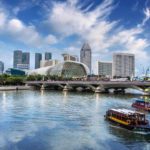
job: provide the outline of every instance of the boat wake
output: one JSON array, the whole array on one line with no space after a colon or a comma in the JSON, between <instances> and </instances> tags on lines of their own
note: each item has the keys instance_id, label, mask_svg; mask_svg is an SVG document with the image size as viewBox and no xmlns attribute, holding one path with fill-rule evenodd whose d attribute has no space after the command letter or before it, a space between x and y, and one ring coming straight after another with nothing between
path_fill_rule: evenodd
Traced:
<instances>
[{"instance_id":1,"label":"boat wake","mask_svg":"<svg viewBox=\"0 0 150 150\"><path fill-rule=\"evenodd\" d=\"M143 135L150 135L150 132L137 131L129 130L125 128L120 127L122 126L113 125L115 124L110 124L110 127L124 131L127 131L131 133Z\"/></svg>"}]
</instances>

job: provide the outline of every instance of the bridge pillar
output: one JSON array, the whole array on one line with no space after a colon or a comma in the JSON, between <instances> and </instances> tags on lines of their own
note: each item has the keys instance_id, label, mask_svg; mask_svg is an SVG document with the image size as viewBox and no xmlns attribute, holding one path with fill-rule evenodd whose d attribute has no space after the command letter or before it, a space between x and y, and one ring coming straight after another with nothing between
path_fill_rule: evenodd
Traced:
<instances>
[{"instance_id":1,"label":"bridge pillar","mask_svg":"<svg viewBox=\"0 0 150 150\"><path fill-rule=\"evenodd\" d=\"M68 86L66 84L63 89L64 92L69 90Z\"/></svg>"},{"instance_id":2,"label":"bridge pillar","mask_svg":"<svg viewBox=\"0 0 150 150\"><path fill-rule=\"evenodd\" d=\"M26 86L28 86L27 82L25 85Z\"/></svg>"},{"instance_id":3,"label":"bridge pillar","mask_svg":"<svg viewBox=\"0 0 150 150\"><path fill-rule=\"evenodd\" d=\"M99 85L96 89L95 87L95 93L101 93L102 91L100 86Z\"/></svg>"},{"instance_id":4,"label":"bridge pillar","mask_svg":"<svg viewBox=\"0 0 150 150\"><path fill-rule=\"evenodd\" d=\"M149 96L150 96L150 88L147 88L142 91L144 91L144 95Z\"/></svg>"},{"instance_id":5,"label":"bridge pillar","mask_svg":"<svg viewBox=\"0 0 150 150\"><path fill-rule=\"evenodd\" d=\"M99 87L95 88L95 93L109 93L109 90L104 88L105 87L97 86Z\"/></svg>"},{"instance_id":6,"label":"bridge pillar","mask_svg":"<svg viewBox=\"0 0 150 150\"><path fill-rule=\"evenodd\" d=\"M41 86L41 90L45 90L45 87L43 83Z\"/></svg>"}]
</instances>

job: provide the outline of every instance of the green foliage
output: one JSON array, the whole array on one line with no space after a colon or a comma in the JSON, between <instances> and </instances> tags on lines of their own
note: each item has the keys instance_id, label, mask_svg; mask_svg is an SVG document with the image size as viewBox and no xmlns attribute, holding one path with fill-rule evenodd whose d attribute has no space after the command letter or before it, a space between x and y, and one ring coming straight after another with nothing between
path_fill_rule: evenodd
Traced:
<instances>
[{"instance_id":1,"label":"green foliage","mask_svg":"<svg viewBox=\"0 0 150 150\"><path fill-rule=\"evenodd\" d=\"M9 85L23 85L24 78L22 77L15 76L11 76L6 79L6 83L4 84Z\"/></svg>"},{"instance_id":2,"label":"green foliage","mask_svg":"<svg viewBox=\"0 0 150 150\"><path fill-rule=\"evenodd\" d=\"M46 76L38 75L30 75L26 77L26 81L39 81L44 80L45 81L50 80L57 81L55 80L59 81L57 80L62 81L72 80L72 78L63 77L55 75L44 75Z\"/></svg>"},{"instance_id":3,"label":"green foliage","mask_svg":"<svg viewBox=\"0 0 150 150\"><path fill-rule=\"evenodd\" d=\"M45 76L41 75L37 75L21 76L15 76L6 74L2 74L1 76L0 74L0 85L24 85L25 81L40 81L44 80L45 81L50 80L57 81L60 80L58 81L63 81L74 80L71 78L65 77L54 75L47 75Z\"/></svg>"},{"instance_id":4,"label":"green foliage","mask_svg":"<svg viewBox=\"0 0 150 150\"><path fill-rule=\"evenodd\" d=\"M1 74L3 75L0 75L0 85L23 85L25 80L25 76L14 76L5 74Z\"/></svg>"},{"instance_id":5,"label":"green foliage","mask_svg":"<svg viewBox=\"0 0 150 150\"><path fill-rule=\"evenodd\" d=\"M43 78L43 76L41 75L30 75L26 77L26 81L41 81Z\"/></svg>"}]
</instances>

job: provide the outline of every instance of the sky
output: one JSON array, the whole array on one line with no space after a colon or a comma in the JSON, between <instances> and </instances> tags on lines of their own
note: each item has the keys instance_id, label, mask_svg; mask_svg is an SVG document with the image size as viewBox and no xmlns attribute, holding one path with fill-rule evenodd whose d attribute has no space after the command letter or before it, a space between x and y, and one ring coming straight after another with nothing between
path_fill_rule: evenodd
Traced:
<instances>
[{"instance_id":1,"label":"sky","mask_svg":"<svg viewBox=\"0 0 150 150\"><path fill-rule=\"evenodd\" d=\"M112 54L115 52L127 52L135 54L136 64L136 73L140 74L150 66L150 16L150 0L12 0L0 0L0 60L5 63L5 68L12 67L13 65L13 50L20 49L31 53L31 69L34 65L34 53L39 52L43 53L47 51L52 53L53 59L62 59L61 54L65 52L80 56L80 50L84 42L88 42L90 44L92 51L92 60L93 72L96 73L96 61L112 61Z\"/></svg>"}]
</instances>

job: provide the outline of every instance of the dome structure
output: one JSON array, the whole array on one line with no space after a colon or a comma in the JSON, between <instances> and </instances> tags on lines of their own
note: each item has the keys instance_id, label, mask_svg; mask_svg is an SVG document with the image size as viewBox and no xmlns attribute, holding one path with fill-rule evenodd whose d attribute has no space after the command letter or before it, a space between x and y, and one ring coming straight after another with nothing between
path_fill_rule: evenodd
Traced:
<instances>
[{"instance_id":1,"label":"dome structure","mask_svg":"<svg viewBox=\"0 0 150 150\"><path fill-rule=\"evenodd\" d=\"M38 75L36 74L45 75L58 76L66 78L70 78L75 77L79 78L80 77L87 76L89 73L88 67L81 63L72 61L65 61L65 62L57 64L58 65L52 66L44 67L30 71L28 74L31 75Z\"/></svg>"}]
</instances>

